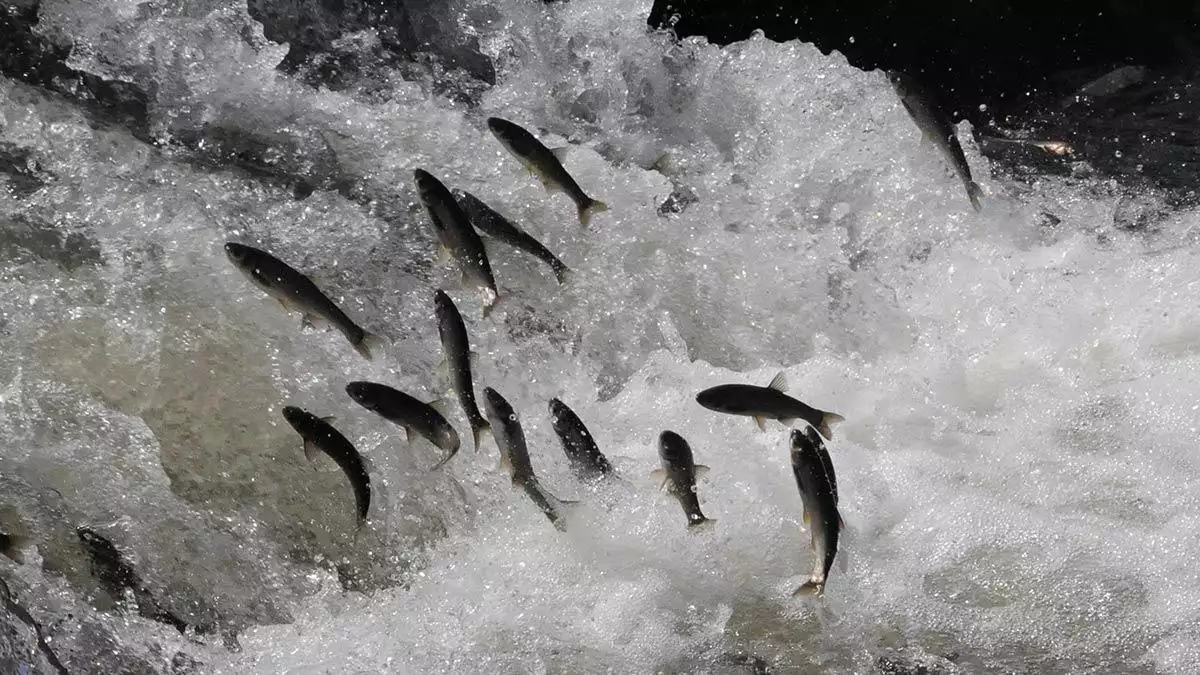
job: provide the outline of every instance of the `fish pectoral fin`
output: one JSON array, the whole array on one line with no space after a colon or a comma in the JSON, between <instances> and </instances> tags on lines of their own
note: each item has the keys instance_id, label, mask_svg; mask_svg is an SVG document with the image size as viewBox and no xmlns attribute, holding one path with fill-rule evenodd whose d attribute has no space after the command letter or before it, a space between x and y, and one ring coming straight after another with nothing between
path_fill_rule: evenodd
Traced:
<instances>
[{"instance_id":1,"label":"fish pectoral fin","mask_svg":"<svg viewBox=\"0 0 1200 675\"><path fill-rule=\"evenodd\" d=\"M849 563L845 551L841 551L839 555L836 556L836 563L839 570L844 574L848 572Z\"/></svg>"},{"instance_id":2,"label":"fish pectoral fin","mask_svg":"<svg viewBox=\"0 0 1200 675\"><path fill-rule=\"evenodd\" d=\"M437 397L426 402L431 408L445 416L447 409L447 399L444 397Z\"/></svg>"},{"instance_id":3,"label":"fish pectoral fin","mask_svg":"<svg viewBox=\"0 0 1200 675\"><path fill-rule=\"evenodd\" d=\"M444 244L439 242L437 249L437 257L440 262L445 263L450 262L453 258L451 250Z\"/></svg>"},{"instance_id":4,"label":"fish pectoral fin","mask_svg":"<svg viewBox=\"0 0 1200 675\"><path fill-rule=\"evenodd\" d=\"M806 525L811 523L811 519L810 512L804 507L802 517L803 521Z\"/></svg>"},{"instance_id":5,"label":"fish pectoral fin","mask_svg":"<svg viewBox=\"0 0 1200 675\"><path fill-rule=\"evenodd\" d=\"M781 371L775 375L768 385L768 388L783 392L787 391L788 385L785 372Z\"/></svg>"},{"instance_id":6,"label":"fish pectoral fin","mask_svg":"<svg viewBox=\"0 0 1200 675\"><path fill-rule=\"evenodd\" d=\"M368 360L373 360L373 353L383 348L389 341L384 337L368 332L364 331L362 338L354 347L358 353Z\"/></svg>"},{"instance_id":7,"label":"fish pectoral fin","mask_svg":"<svg viewBox=\"0 0 1200 675\"><path fill-rule=\"evenodd\" d=\"M312 462L316 459L320 452L320 449L315 442L305 439L303 445L304 454L307 461Z\"/></svg>"},{"instance_id":8,"label":"fish pectoral fin","mask_svg":"<svg viewBox=\"0 0 1200 675\"><path fill-rule=\"evenodd\" d=\"M334 422L339 418L333 415L329 415L325 416L319 418L320 420L330 424Z\"/></svg>"},{"instance_id":9,"label":"fish pectoral fin","mask_svg":"<svg viewBox=\"0 0 1200 675\"><path fill-rule=\"evenodd\" d=\"M655 483L659 483L661 487L665 486L667 479L665 470L661 468L653 470L650 474Z\"/></svg>"},{"instance_id":10,"label":"fish pectoral fin","mask_svg":"<svg viewBox=\"0 0 1200 675\"><path fill-rule=\"evenodd\" d=\"M414 429L410 426L406 425L404 426L406 438L406 442L411 446L414 442Z\"/></svg>"},{"instance_id":11,"label":"fish pectoral fin","mask_svg":"<svg viewBox=\"0 0 1200 675\"><path fill-rule=\"evenodd\" d=\"M703 465L698 464L694 466L694 470L695 478L700 479L707 475L710 471L710 467Z\"/></svg>"},{"instance_id":12,"label":"fish pectoral fin","mask_svg":"<svg viewBox=\"0 0 1200 675\"><path fill-rule=\"evenodd\" d=\"M533 169L533 174L541 183L548 193L565 192L565 189L558 183L552 179L544 172L539 169Z\"/></svg>"},{"instance_id":13,"label":"fish pectoral fin","mask_svg":"<svg viewBox=\"0 0 1200 675\"><path fill-rule=\"evenodd\" d=\"M570 146L560 147L549 150L560 163L565 161L570 151Z\"/></svg>"},{"instance_id":14,"label":"fish pectoral fin","mask_svg":"<svg viewBox=\"0 0 1200 675\"><path fill-rule=\"evenodd\" d=\"M760 431L765 432L767 431L766 426L766 418L761 416L754 416L753 418L758 427Z\"/></svg>"},{"instance_id":15,"label":"fish pectoral fin","mask_svg":"<svg viewBox=\"0 0 1200 675\"><path fill-rule=\"evenodd\" d=\"M792 426L796 420L796 418L785 417L779 419L780 423L786 426Z\"/></svg>"}]
</instances>

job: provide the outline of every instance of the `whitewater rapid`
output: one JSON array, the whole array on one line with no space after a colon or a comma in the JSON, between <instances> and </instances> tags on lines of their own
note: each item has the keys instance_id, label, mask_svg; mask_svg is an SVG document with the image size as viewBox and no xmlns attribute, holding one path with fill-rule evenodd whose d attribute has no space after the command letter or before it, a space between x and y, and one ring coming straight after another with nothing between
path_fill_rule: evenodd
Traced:
<instances>
[{"instance_id":1,"label":"whitewater rapid","mask_svg":"<svg viewBox=\"0 0 1200 675\"><path fill-rule=\"evenodd\" d=\"M49 626L72 672L169 672L228 673L423 673L736 672L755 657L780 672L871 672L880 656L936 660L946 672L1188 672L1200 658L1200 508L1195 441L1200 411L1200 260L1196 211L1170 212L1140 233L1113 227L1121 190L1078 164L1071 175L1023 181L990 171L963 129L965 150L986 195L980 215L906 115L880 72L862 72L805 44L752 39L723 48L646 32L647 2L462 2L459 28L476 37L499 74L475 109L397 74L372 93L315 89L275 70L285 53L234 0L143 12L134 2L45 2L39 30L73 36L72 67L146 88L155 146L28 85L0 78L0 144L29 150L40 186L0 192L0 506L0 527L31 532L39 544L24 567L0 558L0 574ZM429 399L443 392L432 293L443 287L459 301L477 357L476 388L496 387L518 410L541 481L559 497L583 501L563 534L503 478L491 439L429 475L440 452L358 407L343 393L349 380L376 380ZM782 369L799 399L846 417L830 444L848 533L822 602L790 597L812 564L783 426L712 413L694 403L697 391L727 381L765 385ZM435 237L411 184L415 167L482 198L543 242L574 272L564 287L527 255L488 243L503 302L489 319L435 252ZM311 331L242 278L222 254L229 239L262 247L308 273L366 328L392 340L375 361L364 361L334 332ZM102 529L181 615L236 627L242 651L230 652L215 638L191 639L98 600L73 531L81 523ZM312 470L279 410L286 404L329 415L366 458L378 488L370 524L356 539L346 480L331 464ZM549 195L486 132L486 116L499 115L530 128L549 146L572 145L565 164L587 192L610 205L584 232L564 195ZM697 489L713 529L689 533L679 506L650 480L661 430L680 432L711 471ZM269 168L319 179L311 196L178 150L168 142L207 128L254 138ZM592 490L576 482L550 426L546 401L557 396L577 411L627 484ZM658 208L674 193L681 213Z\"/></svg>"}]
</instances>

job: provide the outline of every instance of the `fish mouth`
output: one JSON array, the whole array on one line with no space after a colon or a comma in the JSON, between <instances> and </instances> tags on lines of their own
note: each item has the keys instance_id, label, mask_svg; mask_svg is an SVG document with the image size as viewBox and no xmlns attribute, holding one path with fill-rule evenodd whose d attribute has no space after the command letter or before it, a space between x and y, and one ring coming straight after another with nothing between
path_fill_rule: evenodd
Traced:
<instances>
[{"instance_id":1,"label":"fish mouth","mask_svg":"<svg viewBox=\"0 0 1200 675\"><path fill-rule=\"evenodd\" d=\"M345 386L345 389L349 397L365 407L370 407L365 399L367 394L365 383L359 382L353 382Z\"/></svg>"},{"instance_id":2,"label":"fish mouth","mask_svg":"<svg viewBox=\"0 0 1200 675\"><path fill-rule=\"evenodd\" d=\"M235 262L239 262L243 260L247 253L247 249L243 245L233 242L227 242L224 246L225 253L230 260Z\"/></svg>"},{"instance_id":3,"label":"fish mouth","mask_svg":"<svg viewBox=\"0 0 1200 675\"><path fill-rule=\"evenodd\" d=\"M300 421L303 417L304 412L300 408L293 406L284 406L281 411L285 419L290 423L294 425Z\"/></svg>"},{"instance_id":4,"label":"fish mouth","mask_svg":"<svg viewBox=\"0 0 1200 675\"><path fill-rule=\"evenodd\" d=\"M453 306L453 302L449 296L443 290L439 289L435 293L435 305L439 316Z\"/></svg>"}]
</instances>

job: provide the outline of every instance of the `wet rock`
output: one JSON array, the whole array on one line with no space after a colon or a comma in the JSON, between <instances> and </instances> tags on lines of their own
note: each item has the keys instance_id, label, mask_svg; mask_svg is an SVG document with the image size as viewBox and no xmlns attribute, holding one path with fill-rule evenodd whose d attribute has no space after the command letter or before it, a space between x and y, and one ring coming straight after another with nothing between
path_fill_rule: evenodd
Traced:
<instances>
[{"instance_id":1,"label":"wet rock","mask_svg":"<svg viewBox=\"0 0 1200 675\"><path fill-rule=\"evenodd\" d=\"M69 232L34 217L18 214L7 218L0 217L0 259L17 263L38 259L56 263L65 271L70 272L84 266L98 266L103 262L99 243L83 232L75 231Z\"/></svg>"},{"instance_id":2,"label":"wet rock","mask_svg":"<svg viewBox=\"0 0 1200 675\"><path fill-rule=\"evenodd\" d=\"M8 191L18 198L27 197L43 187L52 178L40 166L28 148L23 148L7 143L0 143L0 175L6 178Z\"/></svg>"},{"instance_id":3,"label":"wet rock","mask_svg":"<svg viewBox=\"0 0 1200 675\"><path fill-rule=\"evenodd\" d=\"M461 30L459 23L465 3L427 0L248 0L247 6L251 16L263 24L265 36L276 42L289 44L290 50L281 68L288 72L303 72L307 81L335 88L347 88L385 68L398 68L424 72L443 92L454 88L455 80L463 77L489 85L495 83L495 72L490 60L480 52L477 40ZM375 42L364 50L364 43L344 39L365 30L374 31ZM471 98L468 86L464 98Z\"/></svg>"},{"instance_id":4,"label":"wet rock","mask_svg":"<svg viewBox=\"0 0 1200 675\"><path fill-rule=\"evenodd\" d=\"M669 196L659 205L657 212L659 216L667 216L673 214L680 214L691 205L697 203L699 199L695 192L690 188L684 185L676 185Z\"/></svg>"},{"instance_id":5,"label":"wet rock","mask_svg":"<svg viewBox=\"0 0 1200 675\"><path fill-rule=\"evenodd\" d=\"M0 6L0 74L62 95L78 104L101 121L115 123L128 128L144 140L148 139L148 98L145 92L132 83L106 79L71 68L67 63L70 52L70 44L58 44L36 31L40 0L25 0Z\"/></svg>"}]
</instances>

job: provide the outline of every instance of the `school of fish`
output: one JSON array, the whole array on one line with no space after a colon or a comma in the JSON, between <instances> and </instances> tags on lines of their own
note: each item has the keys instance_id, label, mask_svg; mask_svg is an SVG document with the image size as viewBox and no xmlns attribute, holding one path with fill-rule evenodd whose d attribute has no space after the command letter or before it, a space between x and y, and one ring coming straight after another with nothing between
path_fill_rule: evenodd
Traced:
<instances>
[{"instance_id":1,"label":"school of fish","mask_svg":"<svg viewBox=\"0 0 1200 675\"><path fill-rule=\"evenodd\" d=\"M751 417L763 433L770 419L789 427L803 421L803 428L792 428L786 442L812 549L811 572L793 594L822 596L835 560L844 523L838 508L838 488L832 458L826 446L842 416L810 406L790 395L783 372L767 385L728 382L697 393L697 404L714 412ZM476 452L489 432L499 451L499 467L557 529L566 531L574 502L556 497L539 481L517 410L499 391L486 385L477 399L468 326L456 303L444 289L435 288L431 300L448 381L467 422ZM459 188L449 188L430 171L415 169L413 176L416 193L425 209L441 260L461 272L462 289L479 294L482 320L486 321L502 299L483 238L515 248L548 265L559 284L568 283L573 273L551 250L476 196ZM231 265L286 310L301 313L301 328L323 325L335 328L364 359L378 358L388 342L363 328L302 272L268 252L242 242L230 241L223 246ZM423 438L445 454L428 470L440 471L458 456L462 441L441 398L412 395L383 383L356 381L345 384L346 395L360 406L403 428L410 446ZM303 454L310 463L324 453L346 476L356 527L360 530L370 519L373 489L367 463L351 441L332 424L337 420L288 404L281 415L300 437ZM574 202L582 230L609 207L586 193L563 165L567 149L550 149L515 122L491 116L485 125L499 143L551 192L562 192ZM679 433L664 429L657 440L661 467L651 471L655 487L677 499L690 530L715 528L717 521L703 513L697 484L710 470L696 461L693 448ZM962 181L973 209L979 210L982 191L974 182L951 123L906 75L887 73L901 101L927 140L936 143ZM185 622L160 608L122 553L99 533L83 525L76 530L97 578L116 593L133 592L144 615L185 631ZM548 400L549 418L573 473L582 482L621 480L581 418L561 399ZM0 554L23 565L22 549L35 544L31 536L0 532ZM200 632L216 630L211 626L191 627ZM225 641L237 643L231 633Z\"/></svg>"}]
</instances>

